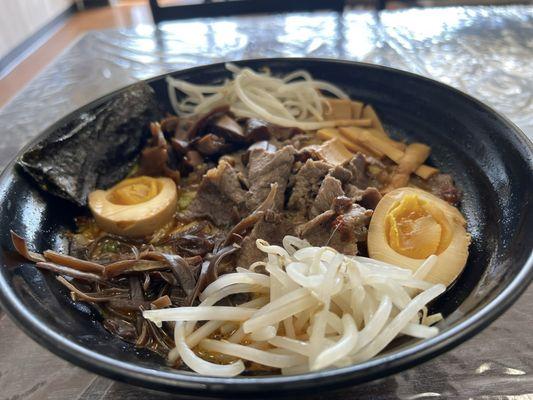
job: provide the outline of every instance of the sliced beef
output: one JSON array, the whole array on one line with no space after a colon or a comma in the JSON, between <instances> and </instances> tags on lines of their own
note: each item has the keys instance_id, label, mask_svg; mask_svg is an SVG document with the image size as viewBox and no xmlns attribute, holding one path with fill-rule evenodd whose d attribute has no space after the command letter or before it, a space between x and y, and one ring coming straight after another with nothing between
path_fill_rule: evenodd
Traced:
<instances>
[{"instance_id":1,"label":"sliced beef","mask_svg":"<svg viewBox=\"0 0 533 400\"><path fill-rule=\"evenodd\" d=\"M418 179L419 184L417 186L428 191L438 197L444 200L453 205L457 205L460 201L462 196L461 192L456 188L454 184L453 179L451 175L438 173L430 177L428 180L424 181L422 179Z\"/></svg>"},{"instance_id":2,"label":"sliced beef","mask_svg":"<svg viewBox=\"0 0 533 400\"><path fill-rule=\"evenodd\" d=\"M289 139L286 140L282 143L285 145L290 145L297 149L301 149L305 147L306 146L313 144L317 144L316 137L317 136L313 133L299 133Z\"/></svg>"},{"instance_id":3,"label":"sliced beef","mask_svg":"<svg viewBox=\"0 0 533 400\"><path fill-rule=\"evenodd\" d=\"M348 169L342 166L336 166L330 171L330 175L334 177L340 181L344 185L348 183L352 180L353 176L352 172Z\"/></svg>"},{"instance_id":4,"label":"sliced beef","mask_svg":"<svg viewBox=\"0 0 533 400\"><path fill-rule=\"evenodd\" d=\"M243 189L248 190L250 185L247 176L247 167L243 164L242 159L244 154L242 150L228 155L224 155L219 158L219 162L222 161L229 163L236 172L240 183Z\"/></svg>"},{"instance_id":5,"label":"sliced beef","mask_svg":"<svg viewBox=\"0 0 533 400\"><path fill-rule=\"evenodd\" d=\"M308 159L316 160L315 161L319 160L319 157L316 150L317 150L318 145L309 145L311 146L306 146L298 150L297 151L295 155L295 160L301 163L305 163Z\"/></svg>"},{"instance_id":6,"label":"sliced beef","mask_svg":"<svg viewBox=\"0 0 533 400\"><path fill-rule=\"evenodd\" d=\"M237 254L236 265L247 269L253 262L259 261L265 259L265 254L256 247L256 239L263 239L272 244L281 245L284 235L294 235L294 225L290 220L288 213L267 212L255 225L251 232L245 237L241 243L241 248Z\"/></svg>"},{"instance_id":7,"label":"sliced beef","mask_svg":"<svg viewBox=\"0 0 533 400\"><path fill-rule=\"evenodd\" d=\"M356 187L360 189L365 189L369 184L369 179L366 172L367 166L367 161L365 157L360 153L358 153L350 160L343 166L352 173L352 177L350 183Z\"/></svg>"},{"instance_id":8,"label":"sliced beef","mask_svg":"<svg viewBox=\"0 0 533 400\"><path fill-rule=\"evenodd\" d=\"M250 152L257 149L262 149L270 153L272 153L276 152L277 148L277 147L272 144L268 141L267 140L263 140L255 143L248 148L248 152Z\"/></svg>"},{"instance_id":9,"label":"sliced beef","mask_svg":"<svg viewBox=\"0 0 533 400\"><path fill-rule=\"evenodd\" d=\"M300 225L296 228L297 234L301 237L309 241L313 246L329 246L345 254L354 255L358 252L357 243L366 241L367 228L372 214L372 210L367 210L357 204L353 204L344 212L339 214L334 210L328 210L304 224Z\"/></svg>"},{"instance_id":10,"label":"sliced beef","mask_svg":"<svg viewBox=\"0 0 533 400\"><path fill-rule=\"evenodd\" d=\"M352 184L348 184L345 188L346 197L347 196L357 203L368 209L375 209L380 200L381 200L382 196L378 189L372 186L370 186L363 190L358 188Z\"/></svg>"},{"instance_id":11,"label":"sliced beef","mask_svg":"<svg viewBox=\"0 0 533 400\"><path fill-rule=\"evenodd\" d=\"M268 141L264 140L265 141L261 141L257 142L250 146L248 148L242 155L241 160L246 166L249 162L249 158L250 154L253 150L255 150L261 149L267 152L272 153L276 152L277 148L276 146L272 144Z\"/></svg>"},{"instance_id":12,"label":"sliced beef","mask_svg":"<svg viewBox=\"0 0 533 400\"><path fill-rule=\"evenodd\" d=\"M297 235L305 239L315 246L325 246L329 243L333 227L333 222L336 217L336 212L332 210L328 210L307 222L298 226L296 229Z\"/></svg>"},{"instance_id":13,"label":"sliced beef","mask_svg":"<svg viewBox=\"0 0 533 400\"><path fill-rule=\"evenodd\" d=\"M283 209L284 199L284 194L292 168L295 150L292 146L287 146L273 153L260 148L251 150L249 155L248 168L248 179L250 186L246 199L246 206L248 210L254 210L267 196L273 183L278 183L278 190L275 203L278 210Z\"/></svg>"},{"instance_id":14,"label":"sliced beef","mask_svg":"<svg viewBox=\"0 0 533 400\"><path fill-rule=\"evenodd\" d=\"M270 132L273 138L280 141L284 141L292 138L300 134L305 134L305 132L299 128L293 127L283 127L275 125L270 125Z\"/></svg>"},{"instance_id":15,"label":"sliced beef","mask_svg":"<svg viewBox=\"0 0 533 400\"><path fill-rule=\"evenodd\" d=\"M337 179L330 175L327 175L322 182L317 195L310 210L310 217L313 218L327 210L331 208L333 201L336 197L343 196L344 193L341 182Z\"/></svg>"},{"instance_id":16,"label":"sliced beef","mask_svg":"<svg viewBox=\"0 0 533 400\"><path fill-rule=\"evenodd\" d=\"M346 196L339 196L334 199L333 200L331 208L338 215L342 213L348 212L351 208L353 203L352 199Z\"/></svg>"},{"instance_id":17,"label":"sliced beef","mask_svg":"<svg viewBox=\"0 0 533 400\"><path fill-rule=\"evenodd\" d=\"M269 141L273 144L280 148L284 146L288 145L292 146L298 150L301 150L311 145L320 145L322 142L318 139L314 133L309 133L302 131L298 129L286 128L281 129L291 129L294 135L276 135L277 128L271 128L272 136Z\"/></svg>"},{"instance_id":18,"label":"sliced beef","mask_svg":"<svg viewBox=\"0 0 533 400\"><path fill-rule=\"evenodd\" d=\"M328 173L330 166L322 161L314 161L309 159L300 168L296 174L292 186L292 191L288 203L288 208L306 216L308 215L312 205L318 193L321 184L324 178Z\"/></svg>"},{"instance_id":19,"label":"sliced beef","mask_svg":"<svg viewBox=\"0 0 533 400\"><path fill-rule=\"evenodd\" d=\"M209 170L203 177L199 187L195 198L191 203L183 217L187 219L204 218L208 218L216 225L220 227L227 226L234 224L241 218L244 204L246 191L242 189L237 173L233 167L226 161L220 161L219 165L215 168Z\"/></svg>"},{"instance_id":20,"label":"sliced beef","mask_svg":"<svg viewBox=\"0 0 533 400\"><path fill-rule=\"evenodd\" d=\"M355 200L355 201L359 200L361 196L362 190L356 186L350 183L344 186L346 196Z\"/></svg>"},{"instance_id":21,"label":"sliced beef","mask_svg":"<svg viewBox=\"0 0 533 400\"><path fill-rule=\"evenodd\" d=\"M363 190L361 194L361 198L358 202L363 208L374 210L377 206L382 197L381 193L374 187L369 187Z\"/></svg>"},{"instance_id":22,"label":"sliced beef","mask_svg":"<svg viewBox=\"0 0 533 400\"><path fill-rule=\"evenodd\" d=\"M366 241L368 226L373 212L359 205L354 203L349 210L337 216L334 222L335 236L337 236L341 243Z\"/></svg>"},{"instance_id":23,"label":"sliced beef","mask_svg":"<svg viewBox=\"0 0 533 400\"><path fill-rule=\"evenodd\" d=\"M364 208L373 210L382 197L378 189L372 186L373 183L367 171L368 166L381 162L370 157L358 153L350 160L342 166L338 166L330 172L331 174L340 180L343 184L344 193L355 202L363 206Z\"/></svg>"}]
</instances>

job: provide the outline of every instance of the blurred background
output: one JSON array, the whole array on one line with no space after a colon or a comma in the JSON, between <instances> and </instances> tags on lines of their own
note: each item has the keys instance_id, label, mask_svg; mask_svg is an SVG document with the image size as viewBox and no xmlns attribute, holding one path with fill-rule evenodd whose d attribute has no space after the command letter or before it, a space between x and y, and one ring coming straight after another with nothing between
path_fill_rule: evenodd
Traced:
<instances>
[{"instance_id":1,"label":"blurred background","mask_svg":"<svg viewBox=\"0 0 533 400\"><path fill-rule=\"evenodd\" d=\"M270 13L324 9L340 11L350 9L363 9L386 10L416 7L422 8L464 5L487 5L532 4L533 0L22 0L0 0L0 107L4 105L40 71L86 31L154 24L166 20L224 16L255 13Z\"/></svg>"}]
</instances>

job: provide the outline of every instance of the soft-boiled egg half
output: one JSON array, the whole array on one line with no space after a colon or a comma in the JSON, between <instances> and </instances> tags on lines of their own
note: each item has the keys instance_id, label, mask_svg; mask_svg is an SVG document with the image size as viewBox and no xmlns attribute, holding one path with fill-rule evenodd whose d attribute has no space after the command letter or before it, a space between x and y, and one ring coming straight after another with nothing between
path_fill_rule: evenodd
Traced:
<instances>
[{"instance_id":1,"label":"soft-boiled egg half","mask_svg":"<svg viewBox=\"0 0 533 400\"><path fill-rule=\"evenodd\" d=\"M175 183L170 178L156 178L145 176L141 176L124 180L107 190L97 190L90 193L88 201L89 206L98 226L106 232L128 237L141 237L149 235L169 222L175 213L177 206L177 191Z\"/></svg>"},{"instance_id":2,"label":"soft-boiled egg half","mask_svg":"<svg viewBox=\"0 0 533 400\"><path fill-rule=\"evenodd\" d=\"M404 187L390 192L383 197L377 206L372 217L368 232L368 249L370 257L415 271L429 256L434 254L438 256L438 260L425 279L433 283L441 283L448 286L459 276L466 263L470 241L470 236L465 228L466 222L459 210L441 199L423 190L409 187Z\"/></svg>"}]
</instances>

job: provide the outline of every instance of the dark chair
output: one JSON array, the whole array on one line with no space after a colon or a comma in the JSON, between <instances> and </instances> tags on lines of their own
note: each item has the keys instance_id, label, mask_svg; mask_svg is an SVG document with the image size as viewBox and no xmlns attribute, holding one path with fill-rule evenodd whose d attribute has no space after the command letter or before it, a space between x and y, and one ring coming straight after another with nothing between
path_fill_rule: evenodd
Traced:
<instances>
[{"instance_id":1,"label":"dark chair","mask_svg":"<svg viewBox=\"0 0 533 400\"><path fill-rule=\"evenodd\" d=\"M157 0L150 0L150 5L154 21L156 24L163 21L190 18L227 16L247 14L292 12L303 11L324 10L343 11L346 0L230 0L213 2L209 0L204 0L204 2L199 4L190 4L160 7Z\"/></svg>"}]
</instances>

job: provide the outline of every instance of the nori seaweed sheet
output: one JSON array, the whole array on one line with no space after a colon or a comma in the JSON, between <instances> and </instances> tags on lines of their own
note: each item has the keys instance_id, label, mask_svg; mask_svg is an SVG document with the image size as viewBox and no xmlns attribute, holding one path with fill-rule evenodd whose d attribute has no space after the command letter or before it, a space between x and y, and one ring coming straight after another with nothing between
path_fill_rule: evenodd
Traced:
<instances>
[{"instance_id":1,"label":"nori seaweed sheet","mask_svg":"<svg viewBox=\"0 0 533 400\"><path fill-rule=\"evenodd\" d=\"M125 177L131 170L149 134L149 123L160 119L162 115L151 87L142 82L134 85L108 101L91 110L83 113L59 128L21 156L17 162L37 183L42 189L80 206L86 206L88 193L96 189L106 189Z\"/></svg>"}]
</instances>

